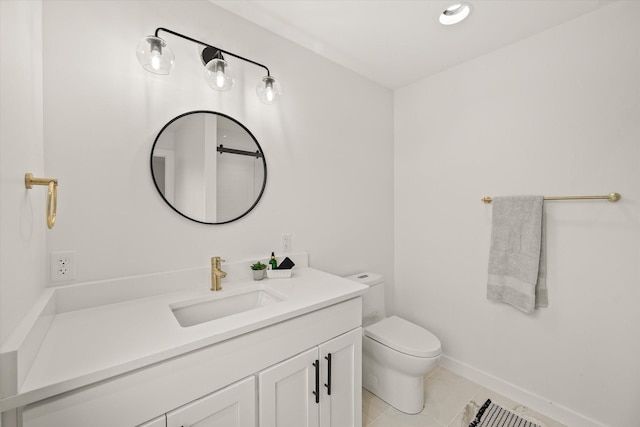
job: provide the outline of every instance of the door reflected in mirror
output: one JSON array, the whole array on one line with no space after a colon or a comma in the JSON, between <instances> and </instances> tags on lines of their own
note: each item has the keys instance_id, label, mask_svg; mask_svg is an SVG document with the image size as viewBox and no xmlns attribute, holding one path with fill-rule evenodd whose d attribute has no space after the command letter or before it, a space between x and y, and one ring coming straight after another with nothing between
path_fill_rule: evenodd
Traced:
<instances>
[{"instance_id":1,"label":"door reflected in mirror","mask_svg":"<svg viewBox=\"0 0 640 427\"><path fill-rule=\"evenodd\" d=\"M250 131L241 123L226 115L210 111L193 111L178 116L165 125L156 138L151 153L151 170L156 188L167 204L182 216L197 222L212 224L223 224L242 218L256 206L264 191L267 173L264 154L258 142Z\"/></svg>"}]
</instances>

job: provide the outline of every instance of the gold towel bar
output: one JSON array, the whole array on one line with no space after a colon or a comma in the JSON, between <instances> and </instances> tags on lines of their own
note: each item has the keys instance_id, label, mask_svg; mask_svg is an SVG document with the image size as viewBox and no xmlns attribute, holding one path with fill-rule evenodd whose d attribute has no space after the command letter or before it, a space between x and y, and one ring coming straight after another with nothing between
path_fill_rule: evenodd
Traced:
<instances>
[{"instance_id":1,"label":"gold towel bar","mask_svg":"<svg viewBox=\"0 0 640 427\"><path fill-rule=\"evenodd\" d=\"M621 199L621 195L618 193L609 193L611 194L600 196L562 196L548 197L544 197L544 200L556 201L559 200L592 200L596 199L601 200L607 200L611 202L615 202ZM480 200L487 204L492 202L494 200L490 197L486 196Z\"/></svg>"},{"instance_id":2,"label":"gold towel bar","mask_svg":"<svg viewBox=\"0 0 640 427\"><path fill-rule=\"evenodd\" d=\"M46 213L47 217L47 225L49 229L52 229L56 221L57 201L57 189L58 183L57 179L49 178L34 178L31 173L25 173L25 187L28 189L32 189L34 185L43 185L48 187L47 202L47 209Z\"/></svg>"}]
</instances>

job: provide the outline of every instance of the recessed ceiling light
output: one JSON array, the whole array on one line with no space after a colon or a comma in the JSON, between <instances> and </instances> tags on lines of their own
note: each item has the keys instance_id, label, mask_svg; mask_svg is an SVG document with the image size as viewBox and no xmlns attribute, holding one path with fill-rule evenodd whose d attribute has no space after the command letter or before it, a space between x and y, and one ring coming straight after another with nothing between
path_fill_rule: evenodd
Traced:
<instances>
[{"instance_id":1,"label":"recessed ceiling light","mask_svg":"<svg viewBox=\"0 0 640 427\"><path fill-rule=\"evenodd\" d=\"M444 25L451 25L456 24L462 21L467 18L471 11L471 5L467 3L460 3L452 5L443 11L439 18L440 23Z\"/></svg>"}]
</instances>

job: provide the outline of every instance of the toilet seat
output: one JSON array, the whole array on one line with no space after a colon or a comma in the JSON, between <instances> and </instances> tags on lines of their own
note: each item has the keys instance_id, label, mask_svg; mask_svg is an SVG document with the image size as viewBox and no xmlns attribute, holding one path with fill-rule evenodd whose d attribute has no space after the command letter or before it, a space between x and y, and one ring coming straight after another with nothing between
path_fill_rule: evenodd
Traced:
<instances>
[{"instance_id":1,"label":"toilet seat","mask_svg":"<svg viewBox=\"0 0 640 427\"><path fill-rule=\"evenodd\" d=\"M391 316L365 328L364 329L364 335L382 344L402 353L413 356L420 357L435 357L441 355L441 344L437 337L429 331L415 324L396 316Z\"/></svg>"}]
</instances>

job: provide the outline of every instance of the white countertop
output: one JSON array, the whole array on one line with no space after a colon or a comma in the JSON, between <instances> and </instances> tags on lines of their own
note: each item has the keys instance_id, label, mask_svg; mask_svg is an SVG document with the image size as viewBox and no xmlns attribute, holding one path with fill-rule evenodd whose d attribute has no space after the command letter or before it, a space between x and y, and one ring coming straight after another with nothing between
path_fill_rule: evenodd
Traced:
<instances>
[{"instance_id":1,"label":"white countertop","mask_svg":"<svg viewBox=\"0 0 640 427\"><path fill-rule=\"evenodd\" d=\"M0 402L3 411L15 407L20 406L121 374L289 319L362 295L367 288L359 283L313 269L295 267L293 276L287 279L241 280L223 280L223 289L214 294L222 296L231 294L250 287L267 286L285 297L283 301L223 318L187 327L180 326L169 306L184 301L213 294L205 283L200 288L162 294L57 313L54 317L17 395L7 397Z\"/></svg>"}]
</instances>

